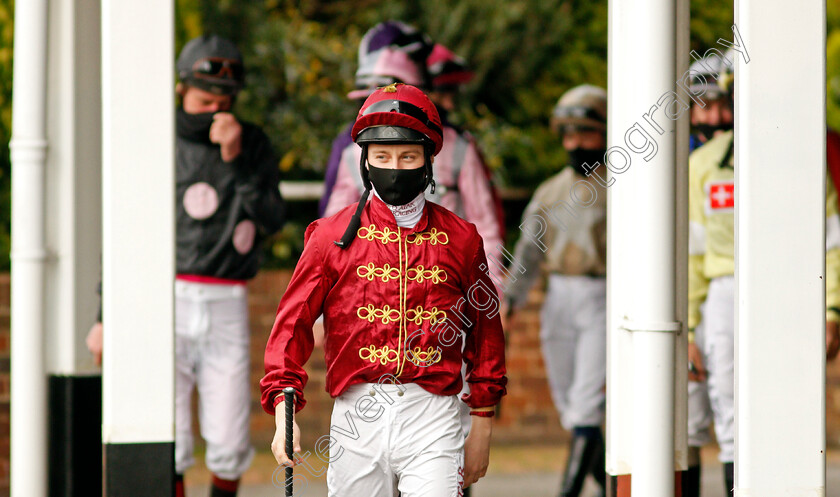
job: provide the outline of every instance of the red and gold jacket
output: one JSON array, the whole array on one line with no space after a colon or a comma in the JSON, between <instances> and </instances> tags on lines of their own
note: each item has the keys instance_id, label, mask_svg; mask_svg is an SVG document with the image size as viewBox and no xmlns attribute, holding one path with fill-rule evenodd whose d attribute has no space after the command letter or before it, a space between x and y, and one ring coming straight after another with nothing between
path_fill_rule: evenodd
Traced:
<instances>
[{"instance_id":1,"label":"red and gold jacket","mask_svg":"<svg viewBox=\"0 0 840 497\"><path fill-rule=\"evenodd\" d=\"M278 309L265 354L265 375L261 381L261 405L270 415L282 398L282 389L290 386L296 390L296 411L305 405L303 390L308 378L303 366L313 351L312 323L323 313L325 331L326 391L335 398L353 384L364 382L376 383L392 376L399 383L416 383L433 394L456 395L462 389L461 366L463 360L471 393L463 399L473 409L496 405L506 390L504 339L500 320L497 292L489 276L482 240L475 227L439 205L427 201L421 218L413 229L399 228L388 206L375 195L364 208L356 238L344 251L332 242L342 236L356 207L354 203L331 217L315 221L306 230L304 250Z\"/></svg>"}]
</instances>

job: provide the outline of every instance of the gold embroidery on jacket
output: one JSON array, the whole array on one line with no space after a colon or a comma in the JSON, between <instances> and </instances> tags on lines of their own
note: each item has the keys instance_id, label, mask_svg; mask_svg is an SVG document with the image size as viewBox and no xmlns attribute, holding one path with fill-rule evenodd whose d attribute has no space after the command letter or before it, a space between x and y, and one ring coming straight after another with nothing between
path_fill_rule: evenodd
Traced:
<instances>
[{"instance_id":1,"label":"gold embroidery on jacket","mask_svg":"<svg viewBox=\"0 0 840 497\"><path fill-rule=\"evenodd\" d=\"M424 241L432 245L446 245L449 241L447 234L434 228L426 232L414 233L403 238L401 228L397 226L397 231L393 231L387 227L379 231L373 223L368 226L359 228L356 236L371 241L379 241L384 244L397 243L399 260L397 268L386 264L378 268L373 262L357 267L357 275L370 281L379 278L383 283L396 279L399 283L399 308L391 308L388 304L378 309L372 304L357 308L357 317L372 323L378 320L385 325L398 322L398 340L397 349L393 349L386 345L379 347L373 344L359 349L359 355L362 360L373 362L379 361L383 366L393 362L397 363L395 377L399 377L404 370L405 360L402 346L406 337L409 322L419 326L426 320L431 326L447 318L447 313L434 307L426 311L420 306L410 309L406 306L408 280L418 283L430 281L434 284L445 282L448 278L447 272L436 265L428 269L421 264L413 268L408 268L408 245L420 246ZM425 351L418 346L411 349L415 362L428 365L440 362L442 358L440 350L431 346Z\"/></svg>"},{"instance_id":2,"label":"gold embroidery on jacket","mask_svg":"<svg viewBox=\"0 0 840 497\"><path fill-rule=\"evenodd\" d=\"M372 224L366 227L360 227L357 231L357 236L369 241L378 240L384 244L391 243L398 243L400 240L400 235L398 231L393 231L386 227L382 230L377 230L375 225Z\"/></svg>"},{"instance_id":3,"label":"gold embroidery on jacket","mask_svg":"<svg viewBox=\"0 0 840 497\"><path fill-rule=\"evenodd\" d=\"M411 355L411 361L415 364L422 365L424 368L441 361L442 357L439 348L429 346L426 351L422 351L420 347L418 346L412 349L410 353Z\"/></svg>"},{"instance_id":4,"label":"gold embroidery on jacket","mask_svg":"<svg viewBox=\"0 0 840 497\"><path fill-rule=\"evenodd\" d=\"M376 308L373 304L368 304L367 306L357 308L357 316L361 319L366 320L372 323L378 318L385 325L401 320L402 314L399 309L393 309L387 305L380 309Z\"/></svg>"},{"instance_id":5,"label":"gold embroidery on jacket","mask_svg":"<svg viewBox=\"0 0 840 497\"><path fill-rule=\"evenodd\" d=\"M445 311L436 309L438 307L433 307L429 310L424 310L420 305L415 308L407 310L405 316L408 321L412 322L416 325L420 326L424 320L430 321L430 325L434 325L439 321L445 320L447 315Z\"/></svg>"},{"instance_id":6,"label":"gold embroidery on jacket","mask_svg":"<svg viewBox=\"0 0 840 497\"><path fill-rule=\"evenodd\" d=\"M419 265L415 268L409 268L407 272L407 279L418 283L422 283L427 280L431 280L433 284L438 284L447 280L447 275L445 271L436 265L429 269L425 269L424 265Z\"/></svg>"},{"instance_id":7,"label":"gold embroidery on jacket","mask_svg":"<svg viewBox=\"0 0 840 497\"><path fill-rule=\"evenodd\" d=\"M445 232L439 231L433 227L430 231L426 232L415 233L406 237L406 244L410 243L416 245L421 245L424 241L428 242L432 245L437 245L438 243L442 245L448 244L448 236Z\"/></svg>"},{"instance_id":8,"label":"gold embroidery on jacket","mask_svg":"<svg viewBox=\"0 0 840 497\"><path fill-rule=\"evenodd\" d=\"M386 345L380 348L375 345L359 348L359 357L363 360L373 363L378 361L383 365L393 362L397 362L399 357L397 349L393 349ZM439 349L429 346L425 352L418 346L412 349L410 353L414 362L422 364L426 367L441 361L442 356Z\"/></svg>"},{"instance_id":9,"label":"gold embroidery on jacket","mask_svg":"<svg viewBox=\"0 0 840 497\"><path fill-rule=\"evenodd\" d=\"M401 231L399 227L397 231L392 231L388 226L379 231L373 223L365 227L360 227L357 231L357 237L370 241L379 240L384 244L401 242ZM436 230L438 229L433 227L430 231L415 233L408 235L405 240L406 245L409 244L420 245L424 242L434 245L440 244L447 245L449 240L446 232Z\"/></svg>"},{"instance_id":10,"label":"gold embroidery on jacket","mask_svg":"<svg viewBox=\"0 0 840 497\"><path fill-rule=\"evenodd\" d=\"M408 267L407 237L403 240L401 228L398 226L399 242L398 249L399 255L400 279L399 278L400 290L400 312L399 335L399 342L400 352L397 367L397 378L401 375L405 364L405 360L401 347L407 336L407 323L405 323L407 290L408 280L404 277L408 272L403 270ZM403 250L405 250L405 256L403 256Z\"/></svg>"},{"instance_id":11,"label":"gold embroidery on jacket","mask_svg":"<svg viewBox=\"0 0 840 497\"><path fill-rule=\"evenodd\" d=\"M362 278L366 278L368 281L372 281L376 278L380 278L382 282L387 282L394 279L398 279L400 276L400 269L386 264L380 268L376 267L374 263L372 262L365 266L357 266L357 275Z\"/></svg>"},{"instance_id":12,"label":"gold embroidery on jacket","mask_svg":"<svg viewBox=\"0 0 840 497\"><path fill-rule=\"evenodd\" d=\"M359 357L372 363L376 362L378 360L382 365L386 365L390 362L394 362L398 360L399 356L397 350L393 349L386 345L381 348L377 348L374 344L367 347L363 347L359 349Z\"/></svg>"}]
</instances>

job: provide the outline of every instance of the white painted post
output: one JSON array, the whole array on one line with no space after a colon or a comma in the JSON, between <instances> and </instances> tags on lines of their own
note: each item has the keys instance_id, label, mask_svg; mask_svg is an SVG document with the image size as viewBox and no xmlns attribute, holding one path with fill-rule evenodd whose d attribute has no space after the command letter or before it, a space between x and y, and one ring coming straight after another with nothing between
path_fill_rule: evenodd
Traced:
<instances>
[{"instance_id":1,"label":"white painted post","mask_svg":"<svg viewBox=\"0 0 840 497\"><path fill-rule=\"evenodd\" d=\"M47 4L45 0L16 2L15 13L12 138L10 144L12 165L11 320L11 493L12 497L45 497L47 493L47 409L44 334L45 328L44 315L45 266L47 256L44 225L45 209L46 113Z\"/></svg>"},{"instance_id":2,"label":"white painted post","mask_svg":"<svg viewBox=\"0 0 840 497\"><path fill-rule=\"evenodd\" d=\"M55 2L50 4L49 68L47 97L49 118L47 125L50 138L47 184L47 214L46 219L47 241L52 257L47 267L47 306L45 311L47 323L48 369L53 375L69 375L94 371L93 362L84 341L87 331L94 322L99 299L95 291L101 275L101 97L99 0L78 0L74 2Z\"/></svg>"},{"instance_id":3,"label":"white painted post","mask_svg":"<svg viewBox=\"0 0 840 497\"><path fill-rule=\"evenodd\" d=\"M101 494L101 377L85 345L86 334L95 320L99 299L95 290L101 274L101 96L99 0L78 0L71 2L50 2L48 16L47 133L50 139L47 161L45 213L46 241L50 257L46 265L46 289L44 310L49 431L48 435L49 493L52 497ZM79 479L73 471L87 475Z\"/></svg>"},{"instance_id":4,"label":"white painted post","mask_svg":"<svg viewBox=\"0 0 840 497\"><path fill-rule=\"evenodd\" d=\"M103 441L105 448L107 493L139 481L153 487L158 474L163 479L168 472L170 485L173 471L174 407L173 353L174 209L174 0L153 0L142 2L104 0L102 5L103 145L103 315L104 332L103 377ZM168 495L171 490L163 480L145 494L139 489L118 495Z\"/></svg>"},{"instance_id":5,"label":"white painted post","mask_svg":"<svg viewBox=\"0 0 840 497\"><path fill-rule=\"evenodd\" d=\"M675 495L675 470L685 469L686 434L685 429L687 365L685 333L680 333L686 310L685 270L687 249L687 102L682 112L678 100L690 101L675 83L687 67L688 4L683 0L652 0L640 1L611 0L609 6L609 74L608 167L610 174L608 225L608 341L607 469L613 483L637 496L654 497Z\"/></svg>"},{"instance_id":6,"label":"white painted post","mask_svg":"<svg viewBox=\"0 0 840 497\"><path fill-rule=\"evenodd\" d=\"M736 53L735 122L736 239L736 427L735 494L745 496L780 497L825 495L825 311L824 306L825 204L825 3L812 0L792 6L780 1L736 0L736 26L748 52Z\"/></svg>"}]
</instances>

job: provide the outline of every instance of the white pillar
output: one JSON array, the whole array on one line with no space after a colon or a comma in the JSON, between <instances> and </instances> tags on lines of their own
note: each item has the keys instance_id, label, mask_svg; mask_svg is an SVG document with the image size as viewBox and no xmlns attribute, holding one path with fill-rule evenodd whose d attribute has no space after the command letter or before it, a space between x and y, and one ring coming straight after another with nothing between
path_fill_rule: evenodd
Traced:
<instances>
[{"instance_id":1,"label":"white pillar","mask_svg":"<svg viewBox=\"0 0 840 497\"><path fill-rule=\"evenodd\" d=\"M46 309L48 369L54 375L74 375L84 371L95 371L92 356L87 350L84 339L95 318L99 299L95 291L101 275L101 96L99 0L77 0L73 2L51 2L50 18L48 93L48 131L50 138L50 151L47 162L50 173L47 177L47 243L53 256L47 268L47 305Z\"/></svg>"},{"instance_id":2,"label":"white pillar","mask_svg":"<svg viewBox=\"0 0 840 497\"><path fill-rule=\"evenodd\" d=\"M11 496L16 497L45 497L47 477L46 424L46 383L44 343L44 268L46 257L44 217L46 138L46 111L47 4L45 0L16 2L15 14L12 139L10 144L12 165L11 338L12 369L11 376Z\"/></svg>"},{"instance_id":3,"label":"white pillar","mask_svg":"<svg viewBox=\"0 0 840 497\"><path fill-rule=\"evenodd\" d=\"M173 0L151 0L143 2L104 0L102 9L103 143L103 321L104 329L103 380L103 441L106 445L106 491L140 482L150 485L165 476L164 470L172 471L172 447L174 434L173 333L174 229L174 4ZM145 494L139 486L134 492L119 495L168 495L165 483Z\"/></svg>"},{"instance_id":4,"label":"white pillar","mask_svg":"<svg viewBox=\"0 0 840 497\"><path fill-rule=\"evenodd\" d=\"M735 116L736 246L736 436L735 495L771 497L824 495L825 483L825 320L824 309L825 197L825 2L811 0L792 6L780 1L736 0L736 24L748 54L736 54Z\"/></svg>"},{"instance_id":5,"label":"white pillar","mask_svg":"<svg viewBox=\"0 0 840 497\"><path fill-rule=\"evenodd\" d=\"M46 243L51 257L46 263L45 328L46 368L48 375L48 445L50 480L49 494L53 497L76 495L101 495L101 375L85 345L85 335L95 320L99 299L95 289L101 276L101 134L100 10L99 0L49 1L48 23L47 128L49 139L46 181ZM74 472L89 475L79 479Z\"/></svg>"},{"instance_id":6,"label":"white pillar","mask_svg":"<svg viewBox=\"0 0 840 497\"><path fill-rule=\"evenodd\" d=\"M610 174L608 213L608 342L607 469L615 484L627 491L626 475L632 475L629 486L633 496L657 497L674 495L675 470L685 469L686 353L685 333L680 333L686 310L685 270L687 233L687 102L683 108L679 101L690 101L675 83L687 67L688 4L683 0L609 1L609 72L608 167ZM685 212L678 213L678 200Z\"/></svg>"}]
</instances>

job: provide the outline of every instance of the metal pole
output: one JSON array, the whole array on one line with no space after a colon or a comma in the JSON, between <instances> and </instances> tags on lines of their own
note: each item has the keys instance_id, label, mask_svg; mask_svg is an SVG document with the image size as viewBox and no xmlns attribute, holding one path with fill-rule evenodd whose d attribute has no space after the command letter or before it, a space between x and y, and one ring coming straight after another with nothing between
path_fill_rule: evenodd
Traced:
<instances>
[{"instance_id":1,"label":"metal pole","mask_svg":"<svg viewBox=\"0 0 840 497\"><path fill-rule=\"evenodd\" d=\"M795 9L781 1L735 0L737 33L746 51L736 53L735 124L735 219L736 313L735 378L736 422L735 495L788 496L825 495L825 321L824 294L825 272L825 2L813 0L797 4Z\"/></svg>"},{"instance_id":2,"label":"metal pole","mask_svg":"<svg viewBox=\"0 0 840 497\"><path fill-rule=\"evenodd\" d=\"M677 345L685 347L679 320L684 314L685 291L677 286L677 273L685 259L677 253L685 250L685 215L677 215L678 198L685 200L686 175L676 167L685 168L685 148L677 146L680 141L687 143L687 103L682 113L676 83L688 54L678 55L677 48L686 49L687 5L681 0L609 1L609 104L607 168L610 172L608 254L608 442L607 469L616 485L636 496L655 497L675 495L675 469L685 466L685 408L675 409L676 399L685 404L685 357L676 355ZM621 476L632 475L629 483L620 484ZM674 454L682 446L679 459Z\"/></svg>"},{"instance_id":3,"label":"metal pole","mask_svg":"<svg viewBox=\"0 0 840 497\"><path fill-rule=\"evenodd\" d=\"M46 417L47 409L44 340L44 268L47 255L44 220L46 134L47 1L33 0L16 3L15 14L12 139L10 145L13 170L12 178L11 317L11 352L12 356L11 393L11 496L16 497L46 497L47 468Z\"/></svg>"}]
</instances>

